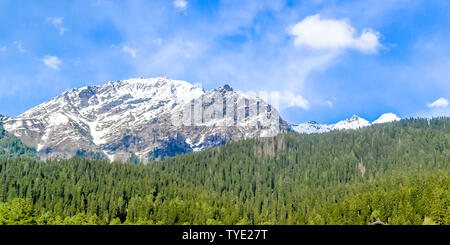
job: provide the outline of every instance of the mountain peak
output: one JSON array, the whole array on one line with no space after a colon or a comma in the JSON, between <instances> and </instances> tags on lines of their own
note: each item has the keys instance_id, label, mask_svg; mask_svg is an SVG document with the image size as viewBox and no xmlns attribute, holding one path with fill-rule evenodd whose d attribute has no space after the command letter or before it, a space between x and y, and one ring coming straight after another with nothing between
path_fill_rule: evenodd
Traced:
<instances>
[{"instance_id":1,"label":"mountain peak","mask_svg":"<svg viewBox=\"0 0 450 245\"><path fill-rule=\"evenodd\" d=\"M227 84L226 83L223 87L224 90L229 91L233 91L233 88Z\"/></svg>"},{"instance_id":2,"label":"mountain peak","mask_svg":"<svg viewBox=\"0 0 450 245\"><path fill-rule=\"evenodd\" d=\"M335 124L331 127L334 129L342 130L343 129L356 129L368 126L372 125L371 124L370 122L356 115L353 115L350 119L346 119Z\"/></svg>"},{"instance_id":3,"label":"mountain peak","mask_svg":"<svg viewBox=\"0 0 450 245\"><path fill-rule=\"evenodd\" d=\"M395 114L393 113L386 113L382 115L379 118L373 122L373 124L378 124L392 122L401 120L402 119Z\"/></svg>"},{"instance_id":4,"label":"mountain peak","mask_svg":"<svg viewBox=\"0 0 450 245\"><path fill-rule=\"evenodd\" d=\"M355 115L354 115L350 118L345 120L352 122L353 121L355 121L361 119L359 116Z\"/></svg>"},{"instance_id":5,"label":"mountain peak","mask_svg":"<svg viewBox=\"0 0 450 245\"><path fill-rule=\"evenodd\" d=\"M124 84L143 84L151 86L160 86L176 84L180 84L193 86L195 86L185 81L179 80L170 79L166 77L145 78L141 77L142 78L132 78L124 80L120 80L111 82L109 83Z\"/></svg>"},{"instance_id":6,"label":"mountain peak","mask_svg":"<svg viewBox=\"0 0 450 245\"><path fill-rule=\"evenodd\" d=\"M226 84L223 86L215 89L213 90L218 91L222 93L223 94L225 93L234 91L232 87L230 85Z\"/></svg>"}]
</instances>

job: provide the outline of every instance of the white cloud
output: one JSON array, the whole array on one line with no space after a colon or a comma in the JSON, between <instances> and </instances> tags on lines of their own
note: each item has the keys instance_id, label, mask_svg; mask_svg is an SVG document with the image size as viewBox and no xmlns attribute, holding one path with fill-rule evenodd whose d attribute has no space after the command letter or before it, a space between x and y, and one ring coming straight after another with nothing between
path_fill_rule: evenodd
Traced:
<instances>
[{"instance_id":1,"label":"white cloud","mask_svg":"<svg viewBox=\"0 0 450 245\"><path fill-rule=\"evenodd\" d=\"M61 17L54 17L52 18L48 18L48 20L53 26L59 30L59 35L63 36L62 35L68 30L63 26L63 18Z\"/></svg>"},{"instance_id":2,"label":"white cloud","mask_svg":"<svg viewBox=\"0 0 450 245\"><path fill-rule=\"evenodd\" d=\"M376 53L381 46L379 42L379 33L369 29L364 29L359 37L355 37L356 29L350 25L349 21L345 19L341 20L333 19L321 19L319 14L311 16L308 16L300 22L288 28L288 33L295 37L294 44L298 46L305 46L313 49L322 50L337 50L351 48L358 50L364 53Z\"/></svg>"},{"instance_id":3,"label":"white cloud","mask_svg":"<svg viewBox=\"0 0 450 245\"><path fill-rule=\"evenodd\" d=\"M0 49L1 54L2 53L6 52L7 48L6 46L1 46Z\"/></svg>"},{"instance_id":4,"label":"white cloud","mask_svg":"<svg viewBox=\"0 0 450 245\"><path fill-rule=\"evenodd\" d=\"M124 46L122 49L124 52L130 55L134 58L136 58L137 54L137 50L129 47L128 46Z\"/></svg>"},{"instance_id":5,"label":"white cloud","mask_svg":"<svg viewBox=\"0 0 450 245\"><path fill-rule=\"evenodd\" d=\"M428 103L427 106L431 108L436 107L447 107L449 103L448 104L448 100L442 97L437 100L431 103Z\"/></svg>"},{"instance_id":6,"label":"white cloud","mask_svg":"<svg viewBox=\"0 0 450 245\"><path fill-rule=\"evenodd\" d=\"M173 3L173 5L176 9L180 11L184 11L186 10L188 6L188 2L185 0L174 0Z\"/></svg>"},{"instance_id":7,"label":"white cloud","mask_svg":"<svg viewBox=\"0 0 450 245\"><path fill-rule=\"evenodd\" d=\"M299 107L309 111L310 107L309 101L304 98L303 97L302 95L298 94L297 95L289 91L285 91L280 94L280 102L281 106L294 107Z\"/></svg>"},{"instance_id":8,"label":"white cloud","mask_svg":"<svg viewBox=\"0 0 450 245\"><path fill-rule=\"evenodd\" d=\"M56 56L45 56L42 60L45 65L50 68L54 70L59 70L59 68L62 63L62 61Z\"/></svg>"}]
</instances>

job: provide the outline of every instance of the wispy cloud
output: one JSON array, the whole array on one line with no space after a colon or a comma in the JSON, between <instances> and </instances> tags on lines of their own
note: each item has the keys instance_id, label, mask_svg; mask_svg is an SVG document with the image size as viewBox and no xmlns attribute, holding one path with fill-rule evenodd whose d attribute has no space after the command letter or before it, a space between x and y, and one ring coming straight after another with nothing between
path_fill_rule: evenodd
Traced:
<instances>
[{"instance_id":1,"label":"wispy cloud","mask_svg":"<svg viewBox=\"0 0 450 245\"><path fill-rule=\"evenodd\" d=\"M68 29L65 28L63 24L63 18L61 17L51 17L53 18L48 18L47 21L51 23L54 27L58 29L59 33L60 36L64 35L64 34Z\"/></svg>"},{"instance_id":2,"label":"wispy cloud","mask_svg":"<svg viewBox=\"0 0 450 245\"><path fill-rule=\"evenodd\" d=\"M324 102L332 109L334 109L334 105L332 101L328 100Z\"/></svg>"},{"instance_id":3,"label":"wispy cloud","mask_svg":"<svg viewBox=\"0 0 450 245\"><path fill-rule=\"evenodd\" d=\"M320 15L315 15L309 16L289 28L288 29L289 34L295 37L294 43L298 46L305 46L313 49L322 50L336 50L352 48L360 51L364 53L376 53L381 46L379 39L379 33L369 29L364 29L359 36L355 36L356 31L354 27L350 25L349 21L345 19L340 20L336 19L321 19Z\"/></svg>"},{"instance_id":4,"label":"wispy cloud","mask_svg":"<svg viewBox=\"0 0 450 245\"><path fill-rule=\"evenodd\" d=\"M188 7L188 2L185 0L174 0L173 3L173 5L177 10L182 11L186 11Z\"/></svg>"},{"instance_id":5,"label":"wispy cloud","mask_svg":"<svg viewBox=\"0 0 450 245\"><path fill-rule=\"evenodd\" d=\"M61 59L60 59L56 56L48 56L50 55L43 57L42 61L46 66L54 70L59 70L60 66L62 63Z\"/></svg>"},{"instance_id":6,"label":"wispy cloud","mask_svg":"<svg viewBox=\"0 0 450 245\"><path fill-rule=\"evenodd\" d=\"M128 54L134 58L136 58L137 54L137 50L129 47L130 46L125 46L122 48L123 52L124 52Z\"/></svg>"},{"instance_id":7,"label":"wispy cloud","mask_svg":"<svg viewBox=\"0 0 450 245\"><path fill-rule=\"evenodd\" d=\"M431 103L429 103L426 105L430 108L441 107L447 107L449 103L447 99L442 97L440 98L435 101Z\"/></svg>"},{"instance_id":8,"label":"wispy cloud","mask_svg":"<svg viewBox=\"0 0 450 245\"><path fill-rule=\"evenodd\" d=\"M1 54L2 53L6 52L7 48L6 46L1 46L0 49Z\"/></svg>"},{"instance_id":9,"label":"wispy cloud","mask_svg":"<svg viewBox=\"0 0 450 245\"><path fill-rule=\"evenodd\" d=\"M305 109L303 110L308 110L310 109L310 105L309 101L305 99L302 95L298 94L295 94L289 91L283 91L280 95L280 106L283 107L299 107Z\"/></svg>"}]
</instances>

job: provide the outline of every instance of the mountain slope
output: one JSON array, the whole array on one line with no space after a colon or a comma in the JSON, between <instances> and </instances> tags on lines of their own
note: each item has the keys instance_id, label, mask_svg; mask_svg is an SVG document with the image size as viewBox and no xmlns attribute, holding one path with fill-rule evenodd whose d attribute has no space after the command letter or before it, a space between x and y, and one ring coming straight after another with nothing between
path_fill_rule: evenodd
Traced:
<instances>
[{"instance_id":1,"label":"mountain slope","mask_svg":"<svg viewBox=\"0 0 450 245\"><path fill-rule=\"evenodd\" d=\"M159 78L133 79L110 82L97 86L92 86L69 90L53 99L34 108L14 118L10 118L3 122L5 129L17 136L27 145L35 148L45 158L49 157L66 158L77 155L94 158L107 158L111 160L126 161L135 155L144 161L196 151L230 141L249 137L264 136L261 132L265 132L270 136L280 130L280 122L285 129L289 126L280 119L277 110L270 111L270 106L258 98L246 96L233 90L228 86L207 92L184 81ZM257 106L261 111L254 113L249 109ZM263 116L272 116L270 121ZM275 117L277 124L271 123ZM224 127L216 127L219 123Z\"/></svg>"},{"instance_id":2,"label":"mountain slope","mask_svg":"<svg viewBox=\"0 0 450 245\"><path fill-rule=\"evenodd\" d=\"M26 146L16 137L10 134L4 130L1 123L0 124L0 157L14 158L15 157L22 157L35 159L37 158L36 151Z\"/></svg>"}]
</instances>

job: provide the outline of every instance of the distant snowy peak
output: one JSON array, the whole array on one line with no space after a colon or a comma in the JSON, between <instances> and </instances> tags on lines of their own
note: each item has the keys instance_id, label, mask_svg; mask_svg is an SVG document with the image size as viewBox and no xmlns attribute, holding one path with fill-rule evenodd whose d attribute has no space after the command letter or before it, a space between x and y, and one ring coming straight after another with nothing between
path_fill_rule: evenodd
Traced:
<instances>
[{"instance_id":1,"label":"distant snowy peak","mask_svg":"<svg viewBox=\"0 0 450 245\"><path fill-rule=\"evenodd\" d=\"M294 131L301 133L309 134L316 133L325 133L334 130L358 129L361 128L366 127L372 124L368 121L355 115L352 118L346 119L335 124L320 124L314 121L306 122L308 123L303 123L296 125L291 125Z\"/></svg>"},{"instance_id":2,"label":"distant snowy peak","mask_svg":"<svg viewBox=\"0 0 450 245\"><path fill-rule=\"evenodd\" d=\"M315 133L325 133L334 130L358 129L370 126L374 124L388 123L401 120L402 119L395 114L391 113L385 113L372 123L358 116L354 115L350 118L339 122L335 124L329 124L331 125L323 124L318 124L317 122L311 121L306 123L302 123L297 125L293 124L291 126L293 130L299 133L304 133L308 134Z\"/></svg>"},{"instance_id":3,"label":"distant snowy peak","mask_svg":"<svg viewBox=\"0 0 450 245\"><path fill-rule=\"evenodd\" d=\"M342 130L345 129L357 129L369 126L372 124L368 121L355 115L353 115L350 119L346 119L337 123L332 126L332 129Z\"/></svg>"},{"instance_id":4,"label":"distant snowy peak","mask_svg":"<svg viewBox=\"0 0 450 245\"><path fill-rule=\"evenodd\" d=\"M331 131L331 125L322 124L318 124L318 123L314 121L310 121L310 122L298 124L299 125L292 125L293 130L299 133L311 134L316 133L325 133Z\"/></svg>"},{"instance_id":5,"label":"distant snowy peak","mask_svg":"<svg viewBox=\"0 0 450 245\"><path fill-rule=\"evenodd\" d=\"M393 113L385 113L372 123L375 124L379 124L392 122L396 121L400 121L402 119L395 114Z\"/></svg>"}]
</instances>

